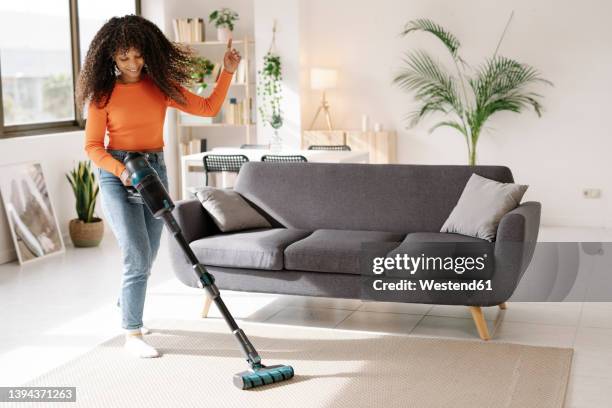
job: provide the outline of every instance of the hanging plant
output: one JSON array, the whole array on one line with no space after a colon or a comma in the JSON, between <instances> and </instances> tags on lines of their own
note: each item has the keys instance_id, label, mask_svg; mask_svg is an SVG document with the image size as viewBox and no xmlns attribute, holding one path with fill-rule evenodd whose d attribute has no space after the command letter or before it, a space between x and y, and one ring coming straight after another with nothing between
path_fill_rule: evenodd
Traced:
<instances>
[{"instance_id":1,"label":"hanging plant","mask_svg":"<svg viewBox=\"0 0 612 408\"><path fill-rule=\"evenodd\" d=\"M279 56L270 51L264 56L262 69L258 71L259 77L257 92L260 97L261 103L258 109L262 118L264 125L269 124L273 129L277 130L282 127L283 123L282 112L280 108L280 104L282 99L282 82L281 61Z\"/></svg>"}]
</instances>

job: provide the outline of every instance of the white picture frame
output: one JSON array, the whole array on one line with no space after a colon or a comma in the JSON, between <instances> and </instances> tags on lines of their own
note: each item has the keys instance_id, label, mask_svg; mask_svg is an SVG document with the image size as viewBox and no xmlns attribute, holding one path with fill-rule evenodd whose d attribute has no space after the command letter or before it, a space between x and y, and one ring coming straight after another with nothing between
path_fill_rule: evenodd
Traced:
<instances>
[{"instance_id":1,"label":"white picture frame","mask_svg":"<svg viewBox=\"0 0 612 408\"><path fill-rule=\"evenodd\" d=\"M65 253L65 246L55 210L49 194L41 162L24 162L4 165L0 167L0 193L20 266L50 256Z\"/></svg>"}]
</instances>

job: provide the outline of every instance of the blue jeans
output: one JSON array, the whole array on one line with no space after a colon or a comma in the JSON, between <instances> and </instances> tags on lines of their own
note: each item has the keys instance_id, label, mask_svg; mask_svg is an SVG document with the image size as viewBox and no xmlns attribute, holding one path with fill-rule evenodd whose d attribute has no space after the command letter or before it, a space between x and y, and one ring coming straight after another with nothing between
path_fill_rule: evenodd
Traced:
<instances>
[{"instance_id":1,"label":"blue jeans","mask_svg":"<svg viewBox=\"0 0 612 408\"><path fill-rule=\"evenodd\" d=\"M98 174L102 207L107 220L117 240L121 250L123 266L122 286L118 302L122 313L122 328L132 330L142 327L142 319L148 278L158 251L164 223L159 219L155 219L146 205L131 203L127 201L127 190L118 177L108 171L98 168ZM168 189L168 184L166 168L162 152L157 153L147 153L149 163L157 172L164 186ZM107 150L116 159L122 162L128 152L119 150Z\"/></svg>"}]
</instances>

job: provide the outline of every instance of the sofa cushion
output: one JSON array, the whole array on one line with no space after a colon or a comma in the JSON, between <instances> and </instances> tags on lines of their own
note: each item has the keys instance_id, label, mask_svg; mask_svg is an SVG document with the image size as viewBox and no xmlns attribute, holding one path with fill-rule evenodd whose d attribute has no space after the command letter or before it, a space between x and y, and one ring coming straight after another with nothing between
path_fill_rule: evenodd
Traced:
<instances>
[{"instance_id":1,"label":"sofa cushion","mask_svg":"<svg viewBox=\"0 0 612 408\"><path fill-rule=\"evenodd\" d=\"M230 189L226 189L210 187L205 187L196 193L197 197L208 212L219 229L223 232L239 231L243 230L261 228L271 228L270 223L252 207L236 192Z\"/></svg>"},{"instance_id":2,"label":"sofa cushion","mask_svg":"<svg viewBox=\"0 0 612 408\"><path fill-rule=\"evenodd\" d=\"M489 279L493 274L494 248L495 244L482 239L451 233L421 233L409 233L399 246L387 254L388 257L405 259L404 255L413 258L421 258L419 270L413 274L408 270L385 270L385 276L418 279ZM409 267L414 264L409 261L406 263ZM425 261L429 263L426 267L422 267Z\"/></svg>"},{"instance_id":3,"label":"sofa cushion","mask_svg":"<svg viewBox=\"0 0 612 408\"><path fill-rule=\"evenodd\" d=\"M205 265L211 265L223 267L248 268L256 269L277 270L283 269L283 251L288 245L309 235L310 231L280 228L271 228L216 235L207 237L194 241L190 245L200 262Z\"/></svg>"},{"instance_id":4,"label":"sofa cushion","mask_svg":"<svg viewBox=\"0 0 612 408\"><path fill-rule=\"evenodd\" d=\"M528 187L527 185L523 185L511 183L503 183L480 176L476 174L472 174L465 187L456 205L442 227L440 232L458 233L492 241L495 239L499 222L504 215L518 206Z\"/></svg>"},{"instance_id":5,"label":"sofa cushion","mask_svg":"<svg viewBox=\"0 0 612 408\"><path fill-rule=\"evenodd\" d=\"M388 243L393 241L398 243L403 239L404 234L374 231L339 230L321 229L315 231L309 236L288 246L285 250L285 269L292 270L360 274L360 257L363 243L372 242Z\"/></svg>"}]
</instances>

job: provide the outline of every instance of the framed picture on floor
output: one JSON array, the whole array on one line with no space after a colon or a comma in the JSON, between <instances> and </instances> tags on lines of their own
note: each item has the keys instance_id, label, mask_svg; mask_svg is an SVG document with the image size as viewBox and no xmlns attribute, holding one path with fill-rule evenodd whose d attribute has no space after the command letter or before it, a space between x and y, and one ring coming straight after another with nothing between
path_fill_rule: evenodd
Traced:
<instances>
[{"instance_id":1,"label":"framed picture on floor","mask_svg":"<svg viewBox=\"0 0 612 408\"><path fill-rule=\"evenodd\" d=\"M20 265L52 255L63 253L65 249L56 214L50 199L41 164L37 163L20 163L0 166L0 193Z\"/></svg>"}]
</instances>

